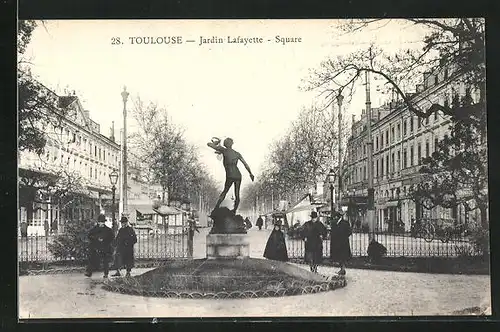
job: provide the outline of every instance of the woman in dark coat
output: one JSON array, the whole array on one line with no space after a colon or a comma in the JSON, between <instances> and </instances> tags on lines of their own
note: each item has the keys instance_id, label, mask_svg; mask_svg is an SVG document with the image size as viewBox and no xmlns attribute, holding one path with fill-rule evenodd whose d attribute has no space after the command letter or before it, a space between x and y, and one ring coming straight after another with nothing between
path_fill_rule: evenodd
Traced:
<instances>
[{"instance_id":1,"label":"woman in dark coat","mask_svg":"<svg viewBox=\"0 0 500 332\"><path fill-rule=\"evenodd\" d=\"M318 216L317 212L313 211L310 215L312 219L306 222L303 227L302 236L305 242L305 261L309 263L311 272L317 273L317 266L322 262L323 256L323 240L327 235L327 230L325 226L318 220Z\"/></svg>"},{"instance_id":2,"label":"woman in dark coat","mask_svg":"<svg viewBox=\"0 0 500 332\"><path fill-rule=\"evenodd\" d=\"M263 225L263 220L261 216L259 216L256 222L256 226L257 226L260 231Z\"/></svg>"},{"instance_id":3,"label":"woman in dark coat","mask_svg":"<svg viewBox=\"0 0 500 332\"><path fill-rule=\"evenodd\" d=\"M280 261L288 261L287 249L286 247L285 238L280 226L281 225L275 225L273 230L271 233L266 245L264 253L264 257L268 259Z\"/></svg>"},{"instance_id":4,"label":"woman in dark coat","mask_svg":"<svg viewBox=\"0 0 500 332\"><path fill-rule=\"evenodd\" d=\"M125 266L126 270L126 277L130 277L131 270L134 265L134 246L137 241L136 233L133 228L129 226L127 217L122 217L120 221L122 223L122 227L119 230L116 239L116 255L115 264L117 272L112 276L121 276L120 271L121 267Z\"/></svg>"},{"instance_id":5,"label":"woman in dark coat","mask_svg":"<svg viewBox=\"0 0 500 332\"><path fill-rule=\"evenodd\" d=\"M330 253L330 257L332 261L340 264L340 271L337 273L340 275L346 275L345 266L347 261L351 259L352 255L349 242L349 238L352 234L352 230L350 226L348 221L344 220L343 215L336 213L333 218L333 222L331 224L331 234Z\"/></svg>"}]
</instances>

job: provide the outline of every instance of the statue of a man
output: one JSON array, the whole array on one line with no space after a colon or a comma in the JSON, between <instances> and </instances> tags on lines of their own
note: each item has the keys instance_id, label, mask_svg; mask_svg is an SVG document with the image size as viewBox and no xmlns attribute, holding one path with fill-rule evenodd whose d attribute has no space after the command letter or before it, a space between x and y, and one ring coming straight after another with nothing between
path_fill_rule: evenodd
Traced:
<instances>
[{"instance_id":1,"label":"statue of a man","mask_svg":"<svg viewBox=\"0 0 500 332\"><path fill-rule=\"evenodd\" d=\"M249 166L240 153L232 149L233 141L231 138L226 138L223 143L223 146L220 145L220 140L217 138L213 138L211 142L207 143L207 145L215 150L223 156L223 163L226 174L226 178L224 188L215 207L216 210L224 199L231 186L234 184L235 198L234 207L232 211L236 213L240 200L240 188L242 176L237 166L238 160L242 162L250 175L251 180L254 181L254 176L251 171Z\"/></svg>"}]
</instances>

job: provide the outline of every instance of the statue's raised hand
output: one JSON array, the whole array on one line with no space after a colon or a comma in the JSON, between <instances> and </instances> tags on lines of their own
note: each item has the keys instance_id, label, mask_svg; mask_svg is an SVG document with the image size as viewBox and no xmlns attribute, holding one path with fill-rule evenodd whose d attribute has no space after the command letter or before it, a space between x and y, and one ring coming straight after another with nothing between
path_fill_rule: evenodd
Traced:
<instances>
[{"instance_id":1,"label":"statue's raised hand","mask_svg":"<svg viewBox=\"0 0 500 332\"><path fill-rule=\"evenodd\" d=\"M254 180L254 175L252 174L250 174L250 177L253 183Z\"/></svg>"}]
</instances>

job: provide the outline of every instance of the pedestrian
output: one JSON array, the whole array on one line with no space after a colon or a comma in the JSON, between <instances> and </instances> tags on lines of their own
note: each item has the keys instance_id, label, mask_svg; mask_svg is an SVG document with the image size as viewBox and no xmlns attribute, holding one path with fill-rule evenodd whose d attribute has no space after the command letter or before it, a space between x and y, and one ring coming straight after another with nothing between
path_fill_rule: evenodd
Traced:
<instances>
[{"instance_id":1,"label":"pedestrian","mask_svg":"<svg viewBox=\"0 0 500 332\"><path fill-rule=\"evenodd\" d=\"M312 211L310 215L311 220L307 221L303 226L302 237L305 242L305 261L309 264L311 272L317 273L317 267L321 262L323 258L323 238L326 238L327 234L327 230L323 223L319 221L317 211Z\"/></svg>"},{"instance_id":2,"label":"pedestrian","mask_svg":"<svg viewBox=\"0 0 500 332\"><path fill-rule=\"evenodd\" d=\"M252 227L252 223L250 221L248 217L246 217L244 221L245 222L245 226L247 230L251 228Z\"/></svg>"},{"instance_id":3,"label":"pedestrian","mask_svg":"<svg viewBox=\"0 0 500 332\"><path fill-rule=\"evenodd\" d=\"M115 242L116 244L115 261L116 273L112 276L121 276L120 269L125 266L126 270L126 277L130 277L130 273L132 268L134 264L134 246L137 242L137 237L135 232L133 228L129 225L128 218L122 215L121 221L121 227L118 232Z\"/></svg>"},{"instance_id":4,"label":"pedestrian","mask_svg":"<svg viewBox=\"0 0 500 332\"><path fill-rule=\"evenodd\" d=\"M268 259L280 261L288 261L287 249L286 247L285 238L280 225L276 224L268 239L263 256Z\"/></svg>"},{"instance_id":5,"label":"pedestrian","mask_svg":"<svg viewBox=\"0 0 500 332\"><path fill-rule=\"evenodd\" d=\"M44 221L44 230L46 238L48 236L50 231L49 224L48 220L46 218Z\"/></svg>"},{"instance_id":6,"label":"pedestrian","mask_svg":"<svg viewBox=\"0 0 500 332\"><path fill-rule=\"evenodd\" d=\"M352 255L349 242L349 238L352 234L352 230L350 226L348 221L346 221L341 213L337 212L334 216L331 224L330 235L331 233L330 244L330 257L332 261L340 264L340 271L338 271L338 275L345 275L346 273L345 267L347 261L351 259Z\"/></svg>"},{"instance_id":7,"label":"pedestrian","mask_svg":"<svg viewBox=\"0 0 500 332\"><path fill-rule=\"evenodd\" d=\"M257 226L259 230L261 230L263 225L263 221L262 216L259 215L259 216L256 222L256 226Z\"/></svg>"},{"instance_id":8,"label":"pedestrian","mask_svg":"<svg viewBox=\"0 0 500 332\"><path fill-rule=\"evenodd\" d=\"M105 225L106 218L103 214L99 215L97 224L89 231L88 238L90 242L89 247L88 265L85 274L86 277L91 277L94 270L102 263L104 271L104 278L108 278L109 268L109 263L111 259L113 251L112 248L114 237L112 229Z\"/></svg>"},{"instance_id":9,"label":"pedestrian","mask_svg":"<svg viewBox=\"0 0 500 332\"><path fill-rule=\"evenodd\" d=\"M27 238L28 230L28 225L26 221L22 221L20 227L21 237L23 238Z\"/></svg>"}]
</instances>

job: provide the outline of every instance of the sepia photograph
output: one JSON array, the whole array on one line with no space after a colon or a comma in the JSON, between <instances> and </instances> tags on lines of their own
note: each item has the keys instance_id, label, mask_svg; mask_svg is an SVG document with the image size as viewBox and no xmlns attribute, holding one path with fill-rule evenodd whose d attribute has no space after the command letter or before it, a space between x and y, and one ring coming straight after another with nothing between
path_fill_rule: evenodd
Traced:
<instances>
[{"instance_id":1,"label":"sepia photograph","mask_svg":"<svg viewBox=\"0 0 500 332\"><path fill-rule=\"evenodd\" d=\"M143 20L19 20L17 33L18 123L18 319L145 318L318 317L491 316L491 299L485 39L484 18L415 18L399 19L323 19Z\"/></svg>"}]
</instances>

